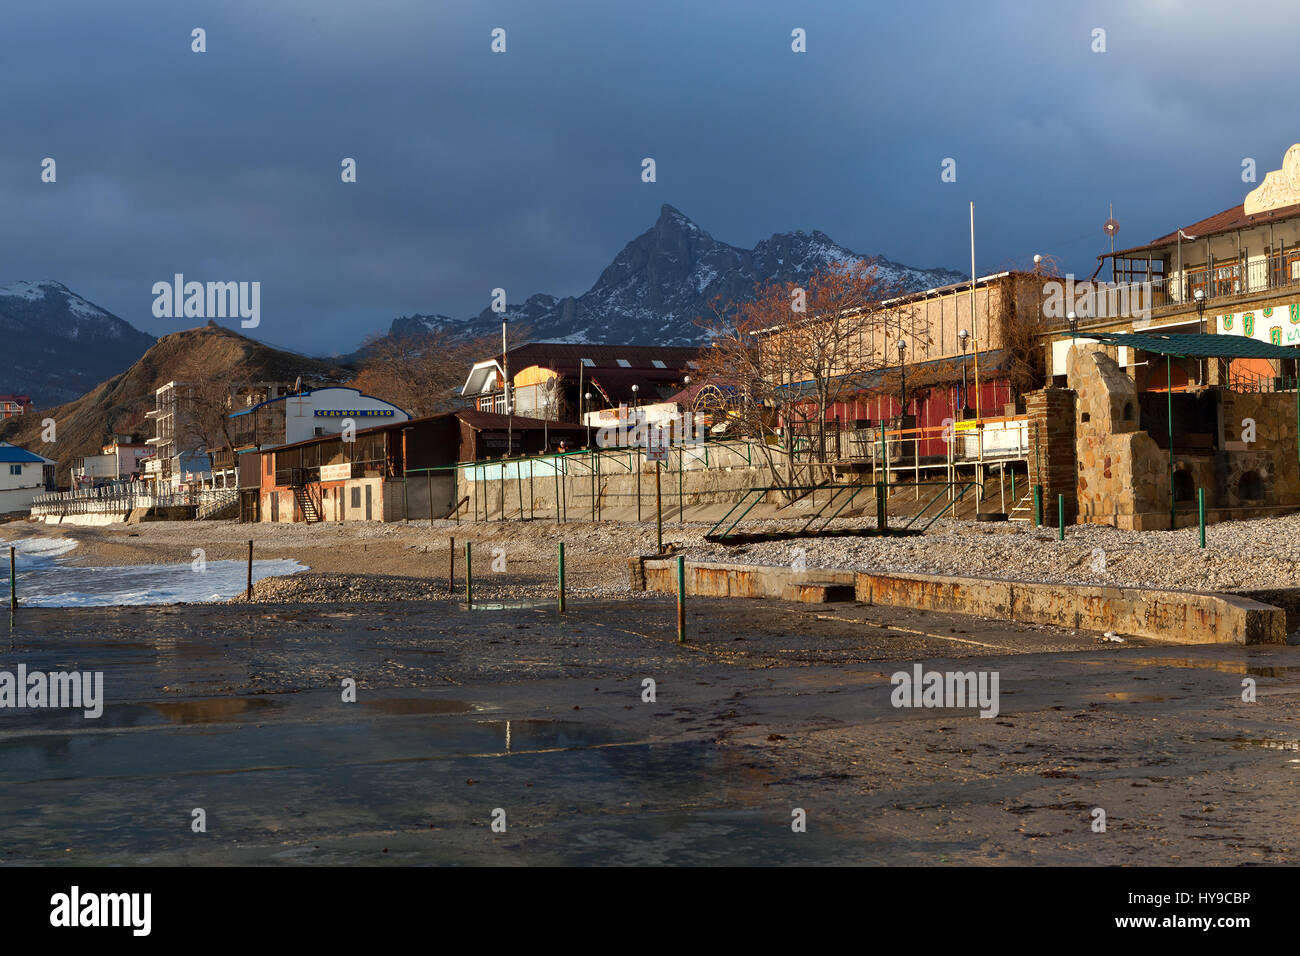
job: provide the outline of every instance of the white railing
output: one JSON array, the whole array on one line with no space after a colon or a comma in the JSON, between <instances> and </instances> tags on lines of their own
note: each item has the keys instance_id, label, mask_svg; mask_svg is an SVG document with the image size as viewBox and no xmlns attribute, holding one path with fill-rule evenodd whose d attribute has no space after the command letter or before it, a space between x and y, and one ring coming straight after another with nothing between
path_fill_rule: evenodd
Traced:
<instances>
[{"instance_id":1,"label":"white railing","mask_svg":"<svg viewBox=\"0 0 1300 956\"><path fill-rule=\"evenodd\" d=\"M232 495L237 495L237 490L231 489L186 491L160 494L151 493L143 483L134 482L123 485L66 492L49 493L37 496L31 506L31 515L35 517L87 514L126 514L138 508L195 506L200 511L209 506L229 504Z\"/></svg>"}]
</instances>

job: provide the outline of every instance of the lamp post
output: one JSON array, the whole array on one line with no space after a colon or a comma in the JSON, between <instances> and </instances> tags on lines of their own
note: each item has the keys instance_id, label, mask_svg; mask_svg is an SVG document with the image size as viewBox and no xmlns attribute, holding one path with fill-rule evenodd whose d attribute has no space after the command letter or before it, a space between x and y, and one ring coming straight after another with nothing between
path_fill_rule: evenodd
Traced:
<instances>
[{"instance_id":1,"label":"lamp post","mask_svg":"<svg viewBox=\"0 0 1300 956\"><path fill-rule=\"evenodd\" d=\"M409 479L408 434L412 429L411 425L401 429L403 482L403 522L409 522L409 504L408 489Z\"/></svg>"},{"instance_id":2,"label":"lamp post","mask_svg":"<svg viewBox=\"0 0 1300 956\"><path fill-rule=\"evenodd\" d=\"M508 318L503 315L502 320L502 360L504 405L507 416L508 434L506 457L511 457L513 449L512 420L512 407L510 391L510 380L508 368L507 332Z\"/></svg>"},{"instance_id":3,"label":"lamp post","mask_svg":"<svg viewBox=\"0 0 1300 956\"><path fill-rule=\"evenodd\" d=\"M592 399L592 395L589 391L584 394L586 412L581 416L586 425L587 440L586 443L589 449L591 445L590 423L586 416L590 411L590 403Z\"/></svg>"},{"instance_id":4,"label":"lamp post","mask_svg":"<svg viewBox=\"0 0 1300 956\"><path fill-rule=\"evenodd\" d=\"M1206 294L1204 288L1199 288L1193 291L1193 297L1195 301L1198 313L1198 331L1201 335L1205 334L1204 314L1206 298ZM1198 380L1200 385L1205 385L1205 361L1203 358L1199 360L1199 376Z\"/></svg>"},{"instance_id":5,"label":"lamp post","mask_svg":"<svg viewBox=\"0 0 1300 956\"><path fill-rule=\"evenodd\" d=\"M631 417L633 423L632 430L629 436L629 444L634 443L639 432L638 429L640 421L639 412L639 385L633 384L631 387L633 398L633 409Z\"/></svg>"},{"instance_id":6,"label":"lamp post","mask_svg":"<svg viewBox=\"0 0 1300 956\"><path fill-rule=\"evenodd\" d=\"M958 335L962 357L962 385L960 401L962 415L964 420L966 416L965 412L969 402L969 397L967 393L967 363L965 358L970 332L964 328L958 331Z\"/></svg>"},{"instance_id":7,"label":"lamp post","mask_svg":"<svg viewBox=\"0 0 1300 956\"><path fill-rule=\"evenodd\" d=\"M904 424L903 420L906 414L905 358L906 347L906 341L900 337L897 341L897 347L899 355L900 367L900 429Z\"/></svg>"},{"instance_id":8,"label":"lamp post","mask_svg":"<svg viewBox=\"0 0 1300 956\"><path fill-rule=\"evenodd\" d=\"M686 415L690 413L682 412L680 418L681 423L680 427L679 442L685 445L688 428L688 421ZM683 388L688 390L692 377L688 374L683 376ZM693 422L689 424L693 425Z\"/></svg>"}]
</instances>

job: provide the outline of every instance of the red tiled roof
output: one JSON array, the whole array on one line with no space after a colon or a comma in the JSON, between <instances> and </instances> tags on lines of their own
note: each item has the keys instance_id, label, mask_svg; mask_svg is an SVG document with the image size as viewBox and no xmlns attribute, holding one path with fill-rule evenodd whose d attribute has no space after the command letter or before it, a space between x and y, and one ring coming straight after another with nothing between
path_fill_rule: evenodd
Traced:
<instances>
[{"instance_id":1,"label":"red tiled roof","mask_svg":"<svg viewBox=\"0 0 1300 956\"><path fill-rule=\"evenodd\" d=\"M1300 216L1300 203L1248 216L1244 212L1244 203L1186 226L1180 227L1184 235L1183 241L1191 241L1185 237L1190 236L1199 239L1241 229ZM1177 244L1179 228L1171 232L1146 244L1116 251L1113 255L1124 256L1136 252ZM1112 254L1105 252L1099 259L1109 258Z\"/></svg>"}]
</instances>

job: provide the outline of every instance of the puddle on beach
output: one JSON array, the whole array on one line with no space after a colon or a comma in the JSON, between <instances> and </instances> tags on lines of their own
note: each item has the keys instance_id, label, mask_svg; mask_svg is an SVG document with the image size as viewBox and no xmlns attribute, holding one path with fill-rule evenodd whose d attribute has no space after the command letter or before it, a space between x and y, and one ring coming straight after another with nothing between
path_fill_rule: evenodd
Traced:
<instances>
[{"instance_id":1,"label":"puddle on beach","mask_svg":"<svg viewBox=\"0 0 1300 956\"><path fill-rule=\"evenodd\" d=\"M378 700L365 700L361 702L365 708L391 714L407 715L428 714L445 714L464 713L480 710L478 706L465 701L436 699L410 698L387 698Z\"/></svg>"},{"instance_id":2,"label":"puddle on beach","mask_svg":"<svg viewBox=\"0 0 1300 956\"><path fill-rule=\"evenodd\" d=\"M264 697L236 697L232 698L213 698L194 700L151 702L146 705L170 722L181 724L198 724L222 722L237 716L264 709L282 707L280 703Z\"/></svg>"},{"instance_id":3,"label":"puddle on beach","mask_svg":"<svg viewBox=\"0 0 1300 956\"><path fill-rule=\"evenodd\" d=\"M1104 662L1094 662L1101 666L1111 667L1117 661L1123 664L1141 667L1155 667L1203 669L1225 673L1267 677L1285 677L1300 672L1300 664L1268 665L1237 661L1227 661L1204 658L1130 658L1122 657Z\"/></svg>"},{"instance_id":4,"label":"puddle on beach","mask_svg":"<svg viewBox=\"0 0 1300 956\"><path fill-rule=\"evenodd\" d=\"M617 733L606 727L589 725L574 721L564 721L545 719L523 719L515 720L477 721L478 727L500 735L506 751L533 751L563 749L578 749L628 742L626 736Z\"/></svg>"},{"instance_id":5,"label":"puddle on beach","mask_svg":"<svg viewBox=\"0 0 1300 956\"><path fill-rule=\"evenodd\" d=\"M556 606L556 600L547 601L501 601L475 602L471 605L460 604L461 608L474 611L522 610L544 608L552 608Z\"/></svg>"}]
</instances>

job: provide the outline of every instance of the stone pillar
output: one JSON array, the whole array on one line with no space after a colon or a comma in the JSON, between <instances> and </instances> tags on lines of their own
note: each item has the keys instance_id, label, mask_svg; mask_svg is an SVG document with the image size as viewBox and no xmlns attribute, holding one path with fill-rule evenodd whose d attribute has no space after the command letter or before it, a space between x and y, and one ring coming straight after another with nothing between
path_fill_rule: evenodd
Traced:
<instances>
[{"instance_id":1,"label":"stone pillar","mask_svg":"<svg viewBox=\"0 0 1300 956\"><path fill-rule=\"evenodd\" d=\"M1064 388L1047 388L1025 395L1025 404L1030 423L1029 473L1032 483L1043 487L1043 522L1053 527L1057 525L1057 495L1065 495L1065 516L1067 525L1074 523L1078 510L1078 474L1075 431L1075 391Z\"/></svg>"}]
</instances>

